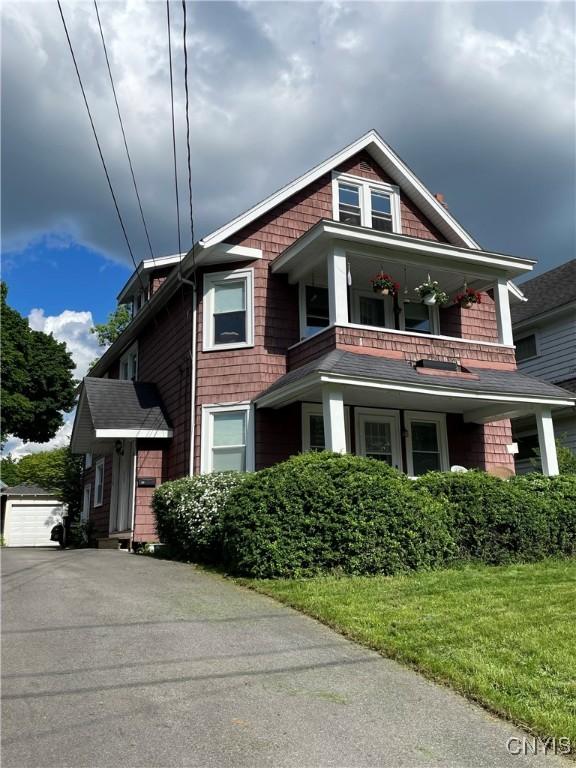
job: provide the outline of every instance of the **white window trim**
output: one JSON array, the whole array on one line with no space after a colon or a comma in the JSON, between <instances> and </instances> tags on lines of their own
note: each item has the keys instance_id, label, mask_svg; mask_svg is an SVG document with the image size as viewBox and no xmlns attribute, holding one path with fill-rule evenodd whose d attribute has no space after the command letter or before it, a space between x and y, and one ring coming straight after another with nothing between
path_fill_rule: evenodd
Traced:
<instances>
[{"instance_id":1,"label":"white window trim","mask_svg":"<svg viewBox=\"0 0 576 768\"><path fill-rule=\"evenodd\" d=\"M93 463L92 458L92 453L86 453L85 456L84 469L87 470L91 468Z\"/></svg>"},{"instance_id":2,"label":"white window trim","mask_svg":"<svg viewBox=\"0 0 576 768\"><path fill-rule=\"evenodd\" d=\"M255 469L254 412L253 405L249 402L238 403L206 405L202 405L201 448L201 463L200 470L201 474L208 474L213 471L212 460L213 434L213 415L217 413L236 411L243 411L246 415L245 471L250 472Z\"/></svg>"},{"instance_id":3,"label":"white window trim","mask_svg":"<svg viewBox=\"0 0 576 768\"><path fill-rule=\"evenodd\" d=\"M95 465L94 500L93 505L94 508L99 507L103 505L104 491L104 472L105 468L104 465L105 461L103 457L97 461ZM101 497L99 501L97 496L98 490L98 473L101 472L101 481L100 485L101 493Z\"/></svg>"},{"instance_id":4,"label":"white window trim","mask_svg":"<svg viewBox=\"0 0 576 768\"><path fill-rule=\"evenodd\" d=\"M81 522L85 522L89 519L90 511L92 507L92 484L88 483L84 486L83 493L83 500L81 514ZM89 500L86 502L87 498Z\"/></svg>"},{"instance_id":5,"label":"white window trim","mask_svg":"<svg viewBox=\"0 0 576 768\"><path fill-rule=\"evenodd\" d=\"M301 341L304 341L326 330L330 325L323 328L308 336L305 336L305 330L307 326L306 293L306 287L317 287L329 290L328 285L317 283L313 286L306 280L301 280L299 283L299 307L300 333Z\"/></svg>"},{"instance_id":6,"label":"white window trim","mask_svg":"<svg viewBox=\"0 0 576 768\"><path fill-rule=\"evenodd\" d=\"M408 300L400 299L399 302L401 310L400 315L400 330L404 332L412 333L415 335L427 337L440 337L440 327L439 308L437 304L431 305L427 305L422 302L417 302L413 300ZM420 303L428 310L429 315L431 332L427 334L409 331L406 331L405 326L405 315L404 304L417 304ZM453 337L457 340L461 340L456 337Z\"/></svg>"},{"instance_id":7,"label":"white window trim","mask_svg":"<svg viewBox=\"0 0 576 768\"><path fill-rule=\"evenodd\" d=\"M390 330L394 330L394 301L393 296L383 296L379 297L372 291L361 289L352 289L352 317L356 319L351 322L359 321L360 324L360 298L369 298L384 301L385 326L368 326L368 327L379 330L383 328Z\"/></svg>"},{"instance_id":8,"label":"white window trim","mask_svg":"<svg viewBox=\"0 0 576 768\"><path fill-rule=\"evenodd\" d=\"M301 412L302 436L302 452L308 452L311 450L310 443L310 425L309 418L311 415L324 416L322 403L302 403ZM351 453L350 409L350 406L344 406L345 431L346 443L346 452Z\"/></svg>"},{"instance_id":9,"label":"white window trim","mask_svg":"<svg viewBox=\"0 0 576 768\"><path fill-rule=\"evenodd\" d=\"M339 191L338 186L339 182L347 183L360 187L359 197L361 216L361 226L372 229L371 201L370 194L371 189L390 195L392 222L392 233L402 234L401 219L400 190L398 186L378 181L374 181L363 177L332 171L332 194L333 216L334 221L340 221L339 202Z\"/></svg>"},{"instance_id":10,"label":"white window trim","mask_svg":"<svg viewBox=\"0 0 576 768\"><path fill-rule=\"evenodd\" d=\"M138 343L136 340L121 356L119 362L119 378L122 380L137 380L138 376ZM132 359L135 355L135 359L136 357L135 370L131 372L134 374L126 379L122 376L124 364L128 362L128 373L130 373L131 363Z\"/></svg>"},{"instance_id":11,"label":"white window trim","mask_svg":"<svg viewBox=\"0 0 576 768\"><path fill-rule=\"evenodd\" d=\"M391 434L392 442L392 458L395 466L399 471L403 471L402 444L402 437L400 423L400 412L395 410L364 407L357 407L355 410L355 422L356 454L362 456L366 456L365 443L365 437L362 423L365 419L379 421L392 422Z\"/></svg>"},{"instance_id":12,"label":"white window trim","mask_svg":"<svg viewBox=\"0 0 576 768\"><path fill-rule=\"evenodd\" d=\"M239 270L223 271L204 274L203 283L203 352L218 351L231 349L248 348L254 346L254 269L237 269ZM226 344L214 344L214 284L227 280L238 280L245 279L246 315L246 341L242 342Z\"/></svg>"},{"instance_id":13,"label":"white window trim","mask_svg":"<svg viewBox=\"0 0 576 768\"><path fill-rule=\"evenodd\" d=\"M534 330L529 333L525 333L519 336L514 338L515 346L516 350L519 342L534 335L536 354L520 359L522 360L515 359L518 365L537 359L540 355L540 346L538 333Z\"/></svg>"},{"instance_id":14,"label":"white window trim","mask_svg":"<svg viewBox=\"0 0 576 768\"><path fill-rule=\"evenodd\" d=\"M417 411L404 411L404 421L406 432L406 448L407 472L409 476L415 477L414 470L412 450L412 436L411 427L413 422L427 422L436 424L438 440L440 460L440 471L448 471L450 468L446 421L446 415L442 413L436 413Z\"/></svg>"}]
</instances>

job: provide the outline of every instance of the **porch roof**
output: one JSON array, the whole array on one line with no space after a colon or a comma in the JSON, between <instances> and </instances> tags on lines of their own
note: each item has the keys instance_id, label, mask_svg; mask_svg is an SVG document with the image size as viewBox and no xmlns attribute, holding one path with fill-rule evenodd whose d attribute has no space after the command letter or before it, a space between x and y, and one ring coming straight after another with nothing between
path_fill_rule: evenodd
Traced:
<instances>
[{"instance_id":1,"label":"porch roof","mask_svg":"<svg viewBox=\"0 0 576 768\"><path fill-rule=\"evenodd\" d=\"M71 448L74 453L87 453L91 452L108 453L112 450L114 441L121 439L146 438L163 439L172 437L172 431L160 396L154 384L136 381L86 377L83 381L71 439Z\"/></svg>"},{"instance_id":2,"label":"porch roof","mask_svg":"<svg viewBox=\"0 0 576 768\"><path fill-rule=\"evenodd\" d=\"M551 407L563 407L576 405L575 395L561 388L518 372L468 367L464 373L441 372L417 367L408 361L396 360L374 355L364 355L339 349L333 350L286 374L256 398L258 407L277 407L308 397L315 399L322 384L339 384L347 388L349 395L352 388L368 388L385 390L387 400L393 398L395 407L421 408L424 402L432 409L463 413L475 411L473 421L492 420L496 414L505 419L513 413L534 411L534 406Z\"/></svg>"}]
</instances>

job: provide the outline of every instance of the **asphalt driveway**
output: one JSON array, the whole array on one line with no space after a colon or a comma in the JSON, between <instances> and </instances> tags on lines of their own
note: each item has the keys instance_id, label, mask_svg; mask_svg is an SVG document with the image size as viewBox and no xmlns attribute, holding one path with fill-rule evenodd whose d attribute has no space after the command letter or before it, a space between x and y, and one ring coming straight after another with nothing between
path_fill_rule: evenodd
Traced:
<instances>
[{"instance_id":1,"label":"asphalt driveway","mask_svg":"<svg viewBox=\"0 0 576 768\"><path fill-rule=\"evenodd\" d=\"M69 551L3 549L2 692L3 696L2 761L4 768L68 766L76 768L167 766L427 766L488 767L571 764L558 758L513 756L506 748L508 739L525 735L453 693L347 640L310 619L228 581L185 565L112 551L85 550Z\"/></svg>"}]
</instances>

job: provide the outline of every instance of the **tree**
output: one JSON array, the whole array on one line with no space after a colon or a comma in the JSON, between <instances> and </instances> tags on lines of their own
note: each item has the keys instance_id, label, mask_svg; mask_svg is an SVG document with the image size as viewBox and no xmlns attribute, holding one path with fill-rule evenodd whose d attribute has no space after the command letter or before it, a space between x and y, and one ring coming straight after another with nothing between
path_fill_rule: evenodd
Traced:
<instances>
[{"instance_id":1,"label":"tree","mask_svg":"<svg viewBox=\"0 0 576 768\"><path fill-rule=\"evenodd\" d=\"M120 335L129 323L132 317L128 305L124 304L118 306L114 311L109 314L106 322L101 324L96 324L90 331L96 334L100 346L104 346L111 345Z\"/></svg>"},{"instance_id":2,"label":"tree","mask_svg":"<svg viewBox=\"0 0 576 768\"><path fill-rule=\"evenodd\" d=\"M2 442L9 435L13 435L25 441L46 442L52 438L63 423L63 413L72 410L75 398L75 383L72 373L75 364L64 343L57 342L51 334L31 330L27 320L7 304L7 285L1 282L1 341L3 362L1 391L2 409L0 428Z\"/></svg>"}]
</instances>

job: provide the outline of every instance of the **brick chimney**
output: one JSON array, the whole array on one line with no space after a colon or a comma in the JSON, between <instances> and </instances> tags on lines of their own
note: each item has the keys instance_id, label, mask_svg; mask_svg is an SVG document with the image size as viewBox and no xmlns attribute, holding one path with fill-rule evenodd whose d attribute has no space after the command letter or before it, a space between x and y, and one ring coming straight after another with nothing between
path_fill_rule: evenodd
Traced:
<instances>
[{"instance_id":1,"label":"brick chimney","mask_svg":"<svg viewBox=\"0 0 576 768\"><path fill-rule=\"evenodd\" d=\"M445 198L443 193L438 193L438 192L434 194L435 199L446 209L448 209L448 207L445 201Z\"/></svg>"}]
</instances>

